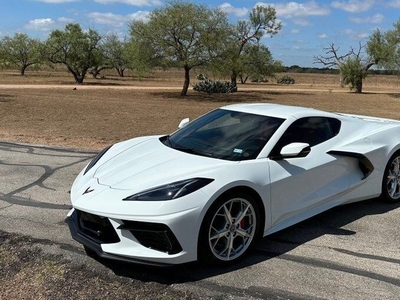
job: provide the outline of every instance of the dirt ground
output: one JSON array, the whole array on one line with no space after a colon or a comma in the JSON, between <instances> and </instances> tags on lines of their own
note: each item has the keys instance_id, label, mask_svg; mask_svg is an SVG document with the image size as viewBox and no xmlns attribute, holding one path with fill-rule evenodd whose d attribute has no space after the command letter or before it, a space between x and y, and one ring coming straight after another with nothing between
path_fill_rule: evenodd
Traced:
<instances>
[{"instance_id":1,"label":"dirt ground","mask_svg":"<svg viewBox=\"0 0 400 300\"><path fill-rule=\"evenodd\" d=\"M0 139L2 140L54 145L97 150L115 142L143 135L170 133L176 129L181 119L188 117L192 119L213 109L227 104L249 102L266 102L311 107L324 110L376 116L400 119L399 105L400 101L400 79L395 76L369 76L364 85L364 94L351 93L348 88L339 88L339 75L299 74L291 74L296 80L297 84L285 86L274 83L239 85L239 93L211 95L196 92L191 89L186 97L180 97L181 81L180 70L166 72L161 71L141 80L130 77L121 78L109 76L104 79L87 79L83 85L75 85L71 76L63 72L47 73L43 71L22 77L14 73L6 72L0 73ZM193 78L192 83L197 79Z\"/></svg>"},{"instance_id":2,"label":"dirt ground","mask_svg":"<svg viewBox=\"0 0 400 300\"><path fill-rule=\"evenodd\" d=\"M134 137L144 135L169 133L175 130L181 119L188 117L192 119L210 110L227 104L249 102L266 102L311 107L329 111L368 115L400 119L400 78L393 76L370 76L365 82L363 95L351 93L348 88L340 88L338 75L290 74L296 81L296 85L284 86L275 83L239 85L239 93L220 95L210 95L198 93L190 89L187 97L180 97L181 81L181 71L158 72L140 80L132 77L120 78L107 74L105 79L89 79L82 85L75 85L71 76L63 72L49 70L35 73L27 72L27 76L22 77L16 72L0 72L0 140L98 150L109 144ZM43 254L37 246L40 242L27 237L0 232L0 299L169 299L193 299L197 296L176 291L167 285L149 282L131 281L121 277L110 278L84 266L77 268L59 258ZM195 73L191 82L195 81Z\"/></svg>"},{"instance_id":3,"label":"dirt ground","mask_svg":"<svg viewBox=\"0 0 400 300\"><path fill-rule=\"evenodd\" d=\"M93 269L83 264L71 264L60 256L45 254L37 245L50 245L51 241L33 239L19 235L6 233L0 230L0 299L8 300L27 299L102 299L169 300L180 300L199 299L196 295L175 290L167 285L155 282L145 282L116 275L109 272Z\"/></svg>"}]
</instances>

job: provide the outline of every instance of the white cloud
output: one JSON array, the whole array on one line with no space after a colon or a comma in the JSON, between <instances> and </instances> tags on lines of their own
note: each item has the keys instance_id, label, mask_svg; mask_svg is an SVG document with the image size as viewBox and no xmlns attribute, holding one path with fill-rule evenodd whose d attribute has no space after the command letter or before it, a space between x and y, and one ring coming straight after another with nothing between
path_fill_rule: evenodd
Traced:
<instances>
[{"instance_id":1,"label":"white cloud","mask_svg":"<svg viewBox=\"0 0 400 300\"><path fill-rule=\"evenodd\" d=\"M293 22L294 24L302 26L311 26L312 24L312 23L306 20L302 19L294 19Z\"/></svg>"},{"instance_id":2,"label":"white cloud","mask_svg":"<svg viewBox=\"0 0 400 300\"><path fill-rule=\"evenodd\" d=\"M147 11L139 11L137 12L132 14L126 15L120 15L109 13L102 13L96 12L90 13L87 15L92 23L109 26L114 27L121 27L125 26L128 22L135 20L145 20L148 18L149 12Z\"/></svg>"},{"instance_id":3,"label":"white cloud","mask_svg":"<svg viewBox=\"0 0 400 300\"><path fill-rule=\"evenodd\" d=\"M292 46L292 49L295 50L299 50L300 48L301 47L294 45L296 46Z\"/></svg>"},{"instance_id":4,"label":"white cloud","mask_svg":"<svg viewBox=\"0 0 400 300\"><path fill-rule=\"evenodd\" d=\"M144 21L148 20L150 13L149 11L138 11L127 16L128 20L129 21L135 21L140 20Z\"/></svg>"},{"instance_id":5,"label":"white cloud","mask_svg":"<svg viewBox=\"0 0 400 300\"><path fill-rule=\"evenodd\" d=\"M38 2L51 3L55 4L66 3L74 2L78 2L81 0L34 0Z\"/></svg>"},{"instance_id":6,"label":"white cloud","mask_svg":"<svg viewBox=\"0 0 400 300\"><path fill-rule=\"evenodd\" d=\"M51 30L53 27L55 23L55 21L50 18L44 18L42 19L35 19L28 22L25 26L26 29L44 31Z\"/></svg>"},{"instance_id":7,"label":"white cloud","mask_svg":"<svg viewBox=\"0 0 400 300\"><path fill-rule=\"evenodd\" d=\"M70 18L62 17L61 17L57 19L58 22L63 23L72 23L76 21Z\"/></svg>"},{"instance_id":8,"label":"white cloud","mask_svg":"<svg viewBox=\"0 0 400 300\"><path fill-rule=\"evenodd\" d=\"M368 37L369 35L368 33L364 32L357 32L351 29L346 29L342 31L347 37L353 40L355 40L359 41Z\"/></svg>"},{"instance_id":9,"label":"white cloud","mask_svg":"<svg viewBox=\"0 0 400 300\"><path fill-rule=\"evenodd\" d=\"M76 21L72 19L64 17L61 17L57 19L46 18L30 20L24 27L29 30L42 31L48 31L56 29L65 26L66 23L72 23Z\"/></svg>"},{"instance_id":10,"label":"white cloud","mask_svg":"<svg viewBox=\"0 0 400 300\"><path fill-rule=\"evenodd\" d=\"M361 18L350 18L351 21L357 24L368 23L372 23L376 24L378 23L382 23L384 19L384 16L381 14L379 13L372 16L373 17Z\"/></svg>"},{"instance_id":11,"label":"white cloud","mask_svg":"<svg viewBox=\"0 0 400 300\"><path fill-rule=\"evenodd\" d=\"M346 1L333 1L331 4L332 7L343 10L348 12L353 13L363 12L368 10L375 4L375 0L348 0Z\"/></svg>"},{"instance_id":12,"label":"white cloud","mask_svg":"<svg viewBox=\"0 0 400 300\"><path fill-rule=\"evenodd\" d=\"M321 39L325 39L329 36L327 34L323 33L324 34L319 34L317 37Z\"/></svg>"},{"instance_id":13,"label":"white cloud","mask_svg":"<svg viewBox=\"0 0 400 300\"><path fill-rule=\"evenodd\" d=\"M293 29L292 28L291 33L296 34L297 34L301 31L298 29Z\"/></svg>"},{"instance_id":14,"label":"white cloud","mask_svg":"<svg viewBox=\"0 0 400 300\"><path fill-rule=\"evenodd\" d=\"M126 17L123 16L110 13L106 13L92 12L94 13L90 13L87 15L92 23L103 25L106 25L114 27L120 27L124 26L126 21Z\"/></svg>"},{"instance_id":15,"label":"white cloud","mask_svg":"<svg viewBox=\"0 0 400 300\"><path fill-rule=\"evenodd\" d=\"M93 1L102 4L104 4L121 3L134 6L144 6L161 5L163 1L159 0L95 0Z\"/></svg>"},{"instance_id":16,"label":"white cloud","mask_svg":"<svg viewBox=\"0 0 400 300\"><path fill-rule=\"evenodd\" d=\"M388 5L392 7L400 9L400 0L392 0L394 1L389 1Z\"/></svg>"},{"instance_id":17,"label":"white cloud","mask_svg":"<svg viewBox=\"0 0 400 300\"><path fill-rule=\"evenodd\" d=\"M319 4L315 1L310 1L303 3L292 2L286 3L273 3L267 4L269 3L258 2L255 6L269 6L267 5L273 6L276 10L277 16L289 18L300 17L316 16L320 16L329 15L330 11L328 8L317 5Z\"/></svg>"},{"instance_id":18,"label":"white cloud","mask_svg":"<svg viewBox=\"0 0 400 300\"><path fill-rule=\"evenodd\" d=\"M247 8L236 8L231 5L232 4L226 3L224 3L219 6L219 7L221 10L229 14L232 14L238 17L243 17L247 15L249 11Z\"/></svg>"}]
</instances>

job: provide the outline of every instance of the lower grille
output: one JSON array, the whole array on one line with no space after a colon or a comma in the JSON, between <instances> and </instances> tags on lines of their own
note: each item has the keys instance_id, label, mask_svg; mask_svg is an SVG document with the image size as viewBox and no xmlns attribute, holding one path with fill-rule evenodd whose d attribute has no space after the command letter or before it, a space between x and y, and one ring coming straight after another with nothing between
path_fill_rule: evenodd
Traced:
<instances>
[{"instance_id":1,"label":"lower grille","mask_svg":"<svg viewBox=\"0 0 400 300\"><path fill-rule=\"evenodd\" d=\"M129 230L141 244L145 247L170 254L175 254L180 252L183 250L181 246L175 236L167 225L163 224L155 223L150 223L131 221L127 221L123 220L124 224L119 226L118 229Z\"/></svg>"},{"instance_id":2,"label":"lower grille","mask_svg":"<svg viewBox=\"0 0 400 300\"><path fill-rule=\"evenodd\" d=\"M99 243L116 243L121 241L118 236L110 222L108 218L95 215L77 210L77 222L79 230L86 236L90 237L90 238Z\"/></svg>"}]
</instances>

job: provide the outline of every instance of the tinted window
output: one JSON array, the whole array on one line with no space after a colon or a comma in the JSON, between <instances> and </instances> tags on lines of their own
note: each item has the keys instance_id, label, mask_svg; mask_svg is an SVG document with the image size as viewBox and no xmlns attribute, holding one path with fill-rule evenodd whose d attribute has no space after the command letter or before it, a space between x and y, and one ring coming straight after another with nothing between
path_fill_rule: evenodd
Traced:
<instances>
[{"instance_id":1,"label":"tinted window","mask_svg":"<svg viewBox=\"0 0 400 300\"><path fill-rule=\"evenodd\" d=\"M190 123L185 127L168 137L161 140L165 145L178 150L198 155L202 155L229 160L246 160L255 158L260 152L279 126L283 123L284 119L246 113L231 111L222 109L218 109Z\"/></svg>"},{"instance_id":2,"label":"tinted window","mask_svg":"<svg viewBox=\"0 0 400 300\"><path fill-rule=\"evenodd\" d=\"M275 155L280 153L280 150L285 146L291 143L296 142L308 143L311 147L317 145L326 141L332 138L338 134L340 130L341 124L339 120L333 118L319 117L311 117L307 118L303 118L296 121L291 125L283 135L274 148L272 153Z\"/></svg>"}]
</instances>

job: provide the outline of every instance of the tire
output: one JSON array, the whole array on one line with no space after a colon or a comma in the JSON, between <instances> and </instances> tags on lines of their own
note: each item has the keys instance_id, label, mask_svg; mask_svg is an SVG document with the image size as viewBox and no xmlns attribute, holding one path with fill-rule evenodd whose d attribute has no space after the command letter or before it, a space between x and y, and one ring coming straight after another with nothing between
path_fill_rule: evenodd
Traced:
<instances>
[{"instance_id":1,"label":"tire","mask_svg":"<svg viewBox=\"0 0 400 300\"><path fill-rule=\"evenodd\" d=\"M396 203L400 202L400 152L396 152L389 160L385 169L382 184L382 190L381 199L386 202L392 203Z\"/></svg>"},{"instance_id":2,"label":"tire","mask_svg":"<svg viewBox=\"0 0 400 300\"><path fill-rule=\"evenodd\" d=\"M206 214L202 224L199 236L199 260L206 263L230 264L242 258L252 246L259 235L260 223L260 217L259 208L256 201L250 196L241 192L224 195L219 198L210 208Z\"/></svg>"}]
</instances>

